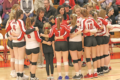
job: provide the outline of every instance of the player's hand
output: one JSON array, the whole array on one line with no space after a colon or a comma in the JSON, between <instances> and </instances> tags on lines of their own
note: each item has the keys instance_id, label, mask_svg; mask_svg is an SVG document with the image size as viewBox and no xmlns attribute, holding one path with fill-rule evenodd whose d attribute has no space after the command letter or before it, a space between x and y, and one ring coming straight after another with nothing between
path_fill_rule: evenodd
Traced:
<instances>
[{"instance_id":1,"label":"player's hand","mask_svg":"<svg viewBox=\"0 0 120 80\"><path fill-rule=\"evenodd\" d=\"M38 31L39 31L38 27L35 27L35 30Z\"/></svg>"},{"instance_id":2,"label":"player's hand","mask_svg":"<svg viewBox=\"0 0 120 80\"><path fill-rule=\"evenodd\" d=\"M49 45L49 47L52 43L50 41L46 43Z\"/></svg>"},{"instance_id":3,"label":"player's hand","mask_svg":"<svg viewBox=\"0 0 120 80\"><path fill-rule=\"evenodd\" d=\"M8 38L11 42L12 38L12 37L8 37Z\"/></svg>"},{"instance_id":4,"label":"player's hand","mask_svg":"<svg viewBox=\"0 0 120 80\"><path fill-rule=\"evenodd\" d=\"M80 23L77 23L77 26L80 26Z\"/></svg>"},{"instance_id":5,"label":"player's hand","mask_svg":"<svg viewBox=\"0 0 120 80\"><path fill-rule=\"evenodd\" d=\"M90 32L87 28L86 30L85 28L84 33L86 33Z\"/></svg>"}]
</instances>

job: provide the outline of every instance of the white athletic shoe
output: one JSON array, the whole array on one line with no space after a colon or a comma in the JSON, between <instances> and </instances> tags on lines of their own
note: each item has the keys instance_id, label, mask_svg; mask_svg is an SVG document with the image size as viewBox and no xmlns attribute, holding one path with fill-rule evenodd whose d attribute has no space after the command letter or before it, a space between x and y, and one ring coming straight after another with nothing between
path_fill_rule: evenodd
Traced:
<instances>
[{"instance_id":1,"label":"white athletic shoe","mask_svg":"<svg viewBox=\"0 0 120 80\"><path fill-rule=\"evenodd\" d=\"M46 65L42 64L42 67L46 67Z\"/></svg>"},{"instance_id":2,"label":"white athletic shoe","mask_svg":"<svg viewBox=\"0 0 120 80\"><path fill-rule=\"evenodd\" d=\"M16 80L19 80L20 77L17 77Z\"/></svg>"},{"instance_id":3,"label":"white athletic shoe","mask_svg":"<svg viewBox=\"0 0 120 80\"><path fill-rule=\"evenodd\" d=\"M44 67L40 64L38 64L37 67L41 68Z\"/></svg>"},{"instance_id":4,"label":"white athletic shoe","mask_svg":"<svg viewBox=\"0 0 120 80\"><path fill-rule=\"evenodd\" d=\"M22 80L29 80L29 76L28 76L24 74L22 78L24 79Z\"/></svg>"},{"instance_id":5,"label":"white athletic shoe","mask_svg":"<svg viewBox=\"0 0 120 80\"><path fill-rule=\"evenodd\" d=\"M36 77L34 78L30 78L30 80L40 80Z\"/></svg>"},{"instance_id":6,"label":"white athletic shoe","mask_svg":"<svg viewBox=\"0 0 120 80\"><path fill-rule=\"evenodd\" d=\"M51 77L51 80L54 80L54 77Z\"/></svg>"},{"instance_id":7,"label":"white athletic shoe","mask_svg":"<svg viewBox=\"0 0 120 80\"><path fill-rule=\"evenodd\" d=\"M17 74L15 70L12 70L10 74L12 78L16 78L17 76Z\"/></svg>"},{"instance_id":8,"label":"white athletic shoe","mask_svg":"<svg viewBox=\"0 0 120 80\"><path fill-rule=\"evenodd\" d=\"M48 76L47 80L51 80L50 76L49 78Z\"/></svg>"}]
</instances>

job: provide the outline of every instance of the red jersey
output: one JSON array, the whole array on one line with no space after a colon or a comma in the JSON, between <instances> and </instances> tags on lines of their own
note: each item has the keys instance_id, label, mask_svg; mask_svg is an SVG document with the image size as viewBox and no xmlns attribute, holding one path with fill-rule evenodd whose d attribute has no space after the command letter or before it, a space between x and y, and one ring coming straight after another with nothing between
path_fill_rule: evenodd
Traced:
<instances>
[{"instance_id":1,"label":"red jersey","mask_svg":"<svg viewBox=\"0 0 120 80\"><path fill-rule=\"evenodd\" d=\"M54 41L67 41L67 37L69 36L70 30L67 26L67 25L60 24L60 30L57 29L57 25L54 25L50 33L49 34L50 39L54 34L56 37L62 36L65 38L63 39L59 39Z\"/></svg>"},{"instance_id":2,"label":"red jersey","mask_svg":"<svg viewBox=\"0 0 120 80\"><path fill-rule=\"evenodd\" d=\"M81 22L81 27L83 27L83 32L84 36L90 36L91 35L90 32L86 33L84 33L84 30L87 29L91 31L92 33L93 30L97 30L97 28L100 29L100 27L96 22L94 19L90 18L86 19L83 19Z\"/></svg>"},{"instance_id":3,"label":"red jersey","mask_svg":"<svg viewBox=\"0 0 120 80\"><path fill-rule=\"evenodd\" d=\"M96 35L98 36L102 36L106 34L106 26L108 25L108 21L107 23L103 18L99 17L98 18L98 24L99 26L103 26L103 29L97 31Z\"/></svg>"}]
</instances>

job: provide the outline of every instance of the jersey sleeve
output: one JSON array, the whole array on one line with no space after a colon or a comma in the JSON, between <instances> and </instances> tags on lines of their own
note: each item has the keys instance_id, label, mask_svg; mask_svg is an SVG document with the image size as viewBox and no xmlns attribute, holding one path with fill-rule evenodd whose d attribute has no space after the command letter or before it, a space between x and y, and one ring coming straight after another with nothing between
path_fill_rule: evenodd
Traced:
<instances>
[{"instance_id":1,"label":"jersey sleeve","mask_svg":"<svg viewBox=\"0 0 120 80\"><path fill-rule=\"evenodd\" d=\"M24 22L22 21L18 21L21 31L25 34L26 31Z\"/></svg>"},{"instance_id":2,"label":"jersey sleeve","mask_svg":"<svg viewBox=\"0 0 120 80\"><path fill-rule=\"evenodd\" d=\"M11 29L11 24L10 22L7 28L6 27L6 32L10 31Z\"/></svg>"},{"instance_id":3,"label":"jersey sleeve","mask_svg":"<svg viewBox=\"0 0 120 80\"><path fill-rule=\"evenodd\" d=\"M24 38L24 34L25 33L21 32L18 38L16 39L20 41Z\"/></svg>"},{"instance_id":4,"label":"jersey sleeve","mask_svg":"<svg viewBox=\"0 0 120 80\"><path fill-rule=\"evenodd\" d=\"M50 32L49 34L49 38L51 38L54 34L54 29L56 28L53 27Z\"/></svg>"},{"instance_id":5,"label":"jersey sleeve","mask_svg":"<svg viewBox=\"0 0 120 80\"><path fill-rule=\"evenodd\" d=\"M106 26L108 25L108 22L104 20L101 19L102 23Z\"/></svg>"},{"instance_id":6,"label":"jersey sleeve","mask_svg":"<svg viewBox=\"0 0 120 80\"><path fill-rule=\"evenodd\" d=\"M42 42L43 40L40 38L39 33L38 31L34 31L35 37L38 42Z\"/></svg>"}]
</instances>

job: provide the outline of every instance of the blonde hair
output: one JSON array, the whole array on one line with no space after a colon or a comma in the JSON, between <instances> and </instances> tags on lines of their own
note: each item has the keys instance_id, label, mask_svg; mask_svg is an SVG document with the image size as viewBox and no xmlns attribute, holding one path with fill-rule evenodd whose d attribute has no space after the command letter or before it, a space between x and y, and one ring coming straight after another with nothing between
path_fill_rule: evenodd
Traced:
<instances>
[{"instance_id":1,"label":"blonde hair","mask_svg":"<svg viewBox=\"0 0 120 80\"><path fill-rule=\"evenodd\" d=\"M57 18L57 28L59 31L60 27L60 23L62 22L63 18L64 17L60 14L58 14L56 20Z\"/></svg>"},{"instance_id":2,"label":"blonde hair","mask_svg":"<svg viewBox=\"0 0 120 80\"><path fill-rule=\"evenodd\" d=\"M72 18L71 25L73 28L76 24L77 20L77 14L71 14L70 17L71 20Z\"/></svg>"},{"instance_id":3,"label":"blonde hair","mask_svg":"<svg viewBox=\"0 0 120 80\"><path fill-rule=\"evenodd\" d=\"M43 27L44 34L49 34L50 32L51 26L48 22L44 24ZM50 40L48 39L50 38L45 38L46 41Z\"/></svg>"},{"instance_id":4,"label":"blonde hair","mask_svg":"<svg viewBox=\"0 0 120 80\"><path fill-rule=\"evenodd\" d=\"M78 7L80 9L82 8L78 5L75 5L75 6L72 12L74 14L76 14L75 11Z\"/></svg>"},{"instance_id":5,"label":"blonde hair","mask_svg":"<svg viewBox=\"0 0 120 80\"><path fill-rule=\"evenodd\" d=\"M102 9L100 9L99 14L98 12L99 17L105 18L106 14L106 11Z\"/></svg>"},{"instance_id":6,"label":"blonde hair","mask_svg":"<svg viewBox=\"0 0 120 80\"><path fill-rule=\"evenodd\" d=\"M26 22L26 30L30 29L31 25L32 27L33 22L35 22L35 21L34 17L27 17Z\"/></svg>"},{"instance_id":7,"label":"blonde hair","mask_svg":"<svg viewBox=\"0 0 120 80\"><path fill-rule=\"evenodd\" d=\"M87 9L81 9L81 13L84 17L88 17L89 14L88 13Z\"/></svg>"},{"instance_id":8,"label":"blonde hair","mask_svg":"<svg viewBox=\"0 0 120 80\"><path fill-rule=\"evenodd\" d=\"M15 19L16 10L14 10L20 6L18 4L14 4L12 8L11 7L11 11L9 15L10 16L9 19L10 21L14 19Z\"/></svg>"},{"instance_id":9,"label":"blonde hair","mask_svg":"<svg viewBox=\"0 0 120 80\"><path fill-rule=\"evenodd\" d=\"M90 13L96 22L98 21L97 16L98 18L96 10L91 10Z\"/></svg>"}]
</instances>

